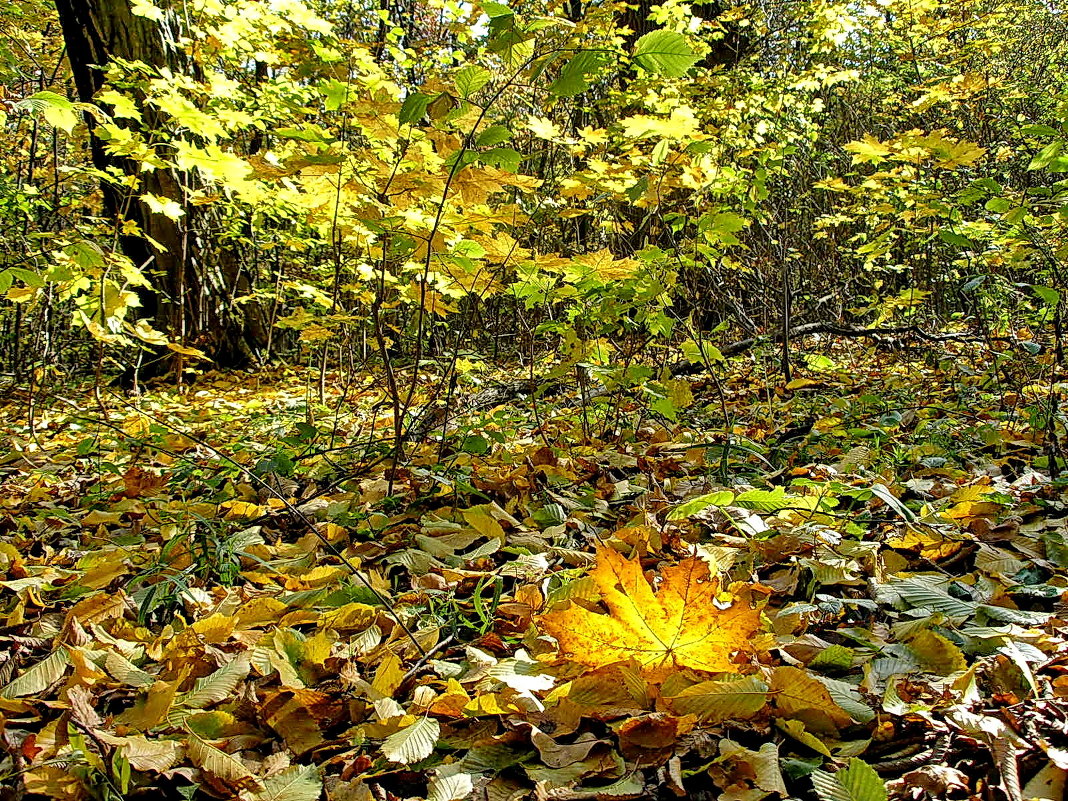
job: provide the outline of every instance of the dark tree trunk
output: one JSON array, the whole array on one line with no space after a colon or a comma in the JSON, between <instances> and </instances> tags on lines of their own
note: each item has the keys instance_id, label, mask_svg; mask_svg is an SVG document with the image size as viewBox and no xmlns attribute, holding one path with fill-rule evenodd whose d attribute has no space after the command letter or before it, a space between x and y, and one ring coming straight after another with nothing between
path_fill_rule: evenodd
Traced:
<instances>
[{"instance_id":1,"label":"dark tree trunk","mask_svg":"<svg viewBox=\"0 0 1068 801\"><path fill-rule=\"evenodd\" d=\"M103 181L104 212L121 228L123 221L133 221L145 236L126 235L119 238L123 253L152 277L156 291L139 291L143 312L174 341L203 349L222 366L242 366L254 351L257 327L246 317L257 312L252 303L243 311L229 309L231 298L214 293L201 273L202 261L197 239L190 227L191 208L179 222L151 212L143 202L107 181ZM128 0L55 0L79 101L91 102L106 83L103 67L113 58L144 62L155 67L170 67L179 72L186 71L182 55L169 49L162 29L156 22L133 14ZM92 162L99 170L119 169L123 174L138 176L140 193L151 193L185 205L180 177L167 170L142 171L140 163L108 154L103 143L93 132L93 120L88 118ZM152 372L164 372L170 366L169 351L160 353ZM151 108L144 108L148 127L155 127Z\"/></svg>"},{"instance_id":2,"label":"dark tree trunk","mask_svg":"<svg viewBox=\"0 0 1068 801\"><path fill-rule=\"evenodd\" d=\"M743 30L736 25L732 25L725 32L724 37L713 42L711 52L697 66L708 68L719 66L729 66L737 63L748 49L749 42ZM627 10L620 18L620 25L632 31L625 39L625 47L629 50L640 37L662 27L648 18L653 7L660 5L661 0L638 0L629 4ZM693 3L692 9L695 15L706 21L715 21L723 12L725 7L717 0Z\"/></svg>"},{"instance_id":3,"label":"dark tree trunk","mask_svg":"<svg viewBox=\"0 0 1068 801\"><path fill-rule=\"evenodd\" d=\"M746 32L735 23L727 26L722 38L709 43L712 51L696 65L703 68L728 67L736 65L748 52L750 45ZM626 205L621 212L630 224L632 234L622 237L619 245L622 252L634 252L646 246L663 243L663 231L654 230L658 221L648 210ZM624 50L631 51L637 41L646 34L661 29L662 25L649 19L652 9L661 4L662 0L639 0L627 4L626 9L618 18L619 27L630 29L624 40ZM724 12L724 4L719 0L697 1L692 6L693 13L705 21L715 21ZM619 81L626 87L634 77L634 72L620 74ZM674 244L669 235L667 244Z\"/></svg>"}]
</instances>

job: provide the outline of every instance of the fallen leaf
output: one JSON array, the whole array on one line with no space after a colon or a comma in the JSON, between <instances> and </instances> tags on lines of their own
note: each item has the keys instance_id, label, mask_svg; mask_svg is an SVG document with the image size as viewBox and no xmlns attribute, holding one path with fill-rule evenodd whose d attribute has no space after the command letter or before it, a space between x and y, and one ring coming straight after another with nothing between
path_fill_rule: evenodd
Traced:
<instances>
[{"instance_id":1,"label":"fallen leaf","mask_svg":"<svg viewBox=\"0 0 1068 801\"><path fill-rule=\"evenodd\" d=\"M607 615L572 602L569 607L540 617L541 626L558 641L561 653L591 668L634 658L647 680L658 682L682 667L711 672L733 672L739 667L733 656L752 651L751 639L760 627L760 612L737 600L725 609L717 600L719 582L710 575L707 563L694 557L664 569L659 587L654 591L637 560L628 560L612 549L602 548L597 551L597 565L591 573Z\"/></svg>"},{"instance_id":2,"label":"fallen leaf","mask_svg":"<svg viewBox=\"0 0 1068 801\"><path fill-rule=\"evenodd\" d=\"M411 725L386 738L382 746L382 753L389 761L407 765L420 761L426 758L431 754L440 735L440 726L436 719L428 717L422 717Z\"/></svg>"},{"instance_id":3,"label":"fallen leaf","mask_svg":"<svg viewBox=\"0 0 1068 801\"><path fill-rule=\"evenodd\" d=\"M677 695L667 699L674 709L685 714L694 714L707 722L720 722L726 720L750 718L766 705L768 693L768 685L755 676L741 678L702 682L687 688Z\"/></svg>"}]
</instances>

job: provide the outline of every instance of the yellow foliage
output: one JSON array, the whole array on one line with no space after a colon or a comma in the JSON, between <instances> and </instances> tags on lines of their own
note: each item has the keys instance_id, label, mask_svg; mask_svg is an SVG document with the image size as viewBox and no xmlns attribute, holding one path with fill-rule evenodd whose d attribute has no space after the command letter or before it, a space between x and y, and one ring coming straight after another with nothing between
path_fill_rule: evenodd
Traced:
<instances>
[{"instance_id":1,"label":"yellow foliage","mask_svg":"<svg viewBox=\"0 0 1068 801\"><path fill-rule=\"evenodd\" d=\"M628 660L637 661L644 676L651 681L662 681L674 671L684 667L710 672L732 672L738 669L737 655L752 651L752 638L760 627L760 612L737 599L725 609L718 602L719 584L704 561L693 557L663 570L663 578L656 590L646 578L638 560L628 560L609 548L598 549L596 566L591 574L607 614L574 602L568 607L542 616L540 625L559 642L560 653L584 665L595 667Z\"/></svg>"}]
</instances>

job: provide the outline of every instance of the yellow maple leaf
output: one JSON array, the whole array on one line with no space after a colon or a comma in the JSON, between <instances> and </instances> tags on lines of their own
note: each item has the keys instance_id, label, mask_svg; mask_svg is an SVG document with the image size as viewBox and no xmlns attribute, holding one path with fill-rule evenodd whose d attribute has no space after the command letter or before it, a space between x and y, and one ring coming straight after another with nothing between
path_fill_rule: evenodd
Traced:
<instances>
[{"instance_id":1,"label":"yellow maple leaf","mask_svg":"<svg viewBox=\"0 0 1068 801\"><path fill-rule=\"evenodd\" d=\"M632 277L639 265L636 260L627 258L617 259L608 248L604 248L599 251L581 255L574 258L575 262L588 268L602 281L623 280Z\"/></svg>"},{"instance_id":2,"label":"yellow maple leaf","mask_svg":"<svg viewBox=\"0 0 1068 801\"><path fill-rule=\"evenodd\" d=\"M891 148L870 134L866 134L862 140L850 142L843 145L843 149L853 153L853 164L868 162L876 165L883 161L891 153Z\"/></svg>"},{"instance_id":3,"label":"yellow maple leaf","mask_svg":"<svg viewBox=\"0 0 1068 801\"><path fill-rule=\"evenodd\" d=\"M716 604L719 582L710 575L708 564L694 557L662 570L662 580L656 590L646 579L638 560L628 560L615 551L604 547L597 552L597 563L591 574L606 614L574 602L568 607L540 617L542 628L558 641L561 654L591 668L627 660L636 660L645 679L656 683L682 667L711 672L737 672L736 652L753 651L752 638L760 627L760 612L738 599L726 609Z\"/></svg>"},{"instance_id":4,"label":"yellow maple leaf","mask_svg":"<svg viewBox=\"0 0 1068 801\"><path fill-rule=\"evenodd\" d=\"M546 118L531 116L528 120L528 130L536 137L552 141L553 140L561 139L563 135L561 129L550 120Z\"/></svg>"}]
</instances>

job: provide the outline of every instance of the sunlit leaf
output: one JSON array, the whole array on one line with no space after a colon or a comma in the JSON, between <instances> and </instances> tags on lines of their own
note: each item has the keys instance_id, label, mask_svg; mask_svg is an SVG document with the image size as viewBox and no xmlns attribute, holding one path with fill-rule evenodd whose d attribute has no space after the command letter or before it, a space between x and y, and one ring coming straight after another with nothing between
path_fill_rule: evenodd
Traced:
<instances>
[{"instance_id":1,"label":"sunlit leaf","mask_svg":"<svg viewBox=\"0 0 1068 801\"><path fill-rule=\"evenodd\" d=\"M389 761L407 765L423 760L432 753L440 735L440 725L434 718L422 717L414 723L387 738L382 745L382 753Z\"/></svg>"},{"instance_id":2,"label":"sunlit leaf","mask_svg":"<svg viewBox=\"0 0 1068 801\"><path fill-rule=\"evenodd\" d=\"M852 758L846 767L833 774L817 770L812 775L813 786L822 801L887 801L887 791L883 781L871 766L857 758Z\"/></svg>"},{"instance_id":3,"label":"sunlit leaf","mask_svg":"<svg viewBox=\"0 0 1068 801\"><path fill-rule=\"evenodd\" d=\"M633 53L634 61L644 69L652 73L674 78L682 77L700 59L684 36L676 32L662 29L645 34L636 42Z\"/></svg>"},{"instance_id":4,"label":"sunlit leaf","mask_svg":"<svg viewBox=\"0 0 1068 801\"><path fill-rule=\"evenodd\" d=\"M69 134L80 120L80 116L73 102L63 96L51 91L45 90L31 95L22 101L23 104L40 112L49 124L64 131Z\"/></svg>"},{"instance_id":5,"label":"sunlit leaf","mask_svg":"<svg viewBox=\"0 0 1068 801\"><path fill-rule=\"evenodd\" d=\"M60 647L47 657L28 668L18 676L0 689L0 696L10 698L16 698L39 693L59 680L65 673L70 664L70 653L65 647Z\"/></svg>"},{"instance_id":6,"label":"sunlit leaf","mask_svg":"<svg viewBox=\"0 0 1068 801\"><path fill-rule=\"evenodd\" d=\"M558 641L562 654L591 667L632 659L638 662L648 679L660 681L682 666L710 672L732 672L737 666L735 654L752 652L752 638L760 626L759 612L738 599L725 608L717 600L718 582L710 576L707 563L695 557L663 569L661 582L654 591L637 560L628 560L610 548L598 549L596 566L591 574L607 614L592 610L576 602L540 618L541 627Z\"/></svg>"},{"instance_id":7,"label":"sunlit leaf","mask_svg":"<svg viewBox=\"0 0 1068 801\"><path fill-rule=\"evenodd\" d=\"M236 757L222 750L191 731L186 743L190 760L207 773L233 787L247 789L260 789L262 785L245 765Z\"/></svg>"},{"instance_id":8,"label":"sunlit leaf","mask_svg":"<svg viewBox=\"0 0 1068 801\"><path fill-rule=\"evenodd\" d=\"M201 709L221 701L229 696L240 682L246 678L250 669L250 662L248 657L243 654L206 677L197 680L192 690L177 700L178 704L190 709Z\"/></svg>"},{"instance_id":9,"label":"sunlit leaf","mask_svg":"<svg viewBox=\"0 0 1068 801\"><path fill-rule=\"evenodd\" d=\"M726 720L743 719L754 716L766 703L768 695L768 685L755 676L750 677L701 682L685 689L677 695L670 698L671 706L685 714L696 714L703 720L710 722L720 722Z\"/></svg>"},{"instance_id":10,"label":"sunlit leaf","mask_svg":"<svg viewBox=\"0 0 1068 801\"><path fill-rule=\"evenodd\" d=\"M253 797L258 801L317 801L322 794L323 784L317 768L313 765L292 766L278 773L270 775L262 780L262 789Z\"/></svg>"}]
</instances>

